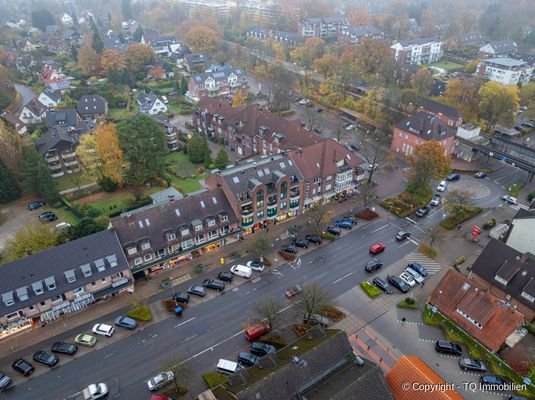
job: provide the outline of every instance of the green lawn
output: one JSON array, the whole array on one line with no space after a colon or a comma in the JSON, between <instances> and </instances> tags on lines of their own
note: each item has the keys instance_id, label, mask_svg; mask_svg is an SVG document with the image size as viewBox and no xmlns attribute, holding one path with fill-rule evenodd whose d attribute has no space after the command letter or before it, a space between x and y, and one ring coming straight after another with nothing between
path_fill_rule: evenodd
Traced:
<instances>
[{"instance_id":1,"label":"green lawn","mask_svg":"<svg viewBox=\"0 0 535 400\"><path fill-rule=\"evenodd\" d=\"M67 174L62 176L55 179L58 189L61 193L61 191L73 188L90 183L92 182L86 176L80 172L77 173Z\"/></svg>"},{"instance_id":2,"label":"green lawn","mask_svg":"<svg viewBox=\"0 0 535 400\"><path fill-rule=\"evenodd\" d=\"M171 184L182 193L191 193L200 190L202 187L199 182L200 179L204 179L209 175L206 173L198 175L197 168L204 166L201 164L194 164L190 162L188 156L184 152L180 151L181 152L172 152L165 157L165 165L175 171L175 174L167 173L171 180ZM180 178L180 176L192 176L185 179Z\"/></svg>"},{"instance_id":3,"label":"green lawn","mask_svg":"<svg viewBox=\"0 0 535 400\"><path fill-rule=\"evenodd\" d=\"M70 224L73 225L78 224L79 220L73 213L63 208L53 208L52 211L54 211L56 214L58 218L58 222L57 223L61 222L65 222Z\"/></svg>"},{"instance_id":4,"label":"green lawn","mask_svg":"<svg viewBox=\"0 0 535 400\"><path fill-rule=\"evenodd\" d=\"M464 66L461 64L456 63L448 61L441 61L434 63L425 65L425 67L430 67L434 66L445 70L448 72L458 69L462 69Z\"/></svg>"},{"instance_id":5,"label":"green lawn","mask_svg":"<svg viewBox=\"0 0 535 400\"><path fill-rule=\"evenodd\" d=\"M104 198L91 202L90 205L92 207L100 210L104 215L108 215L114 212L128 208L132 203L136 199L132 193L124 191L118 191L120 192L106 193ZM73 204L79 204L75 200Z\"/></svg>"}]
</instances>

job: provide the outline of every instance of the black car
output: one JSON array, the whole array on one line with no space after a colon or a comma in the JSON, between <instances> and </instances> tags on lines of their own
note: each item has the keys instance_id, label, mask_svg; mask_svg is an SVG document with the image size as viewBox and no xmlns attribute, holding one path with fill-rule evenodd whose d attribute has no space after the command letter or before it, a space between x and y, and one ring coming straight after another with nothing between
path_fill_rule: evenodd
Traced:
<instances>
[{"instance_id":1,"label":"black car","mask_svg":"<svg viewBox=\"0 0 535 400\"><path fill-rule=\"evenodd\" d=\"M421 276L426 277L428 276L428 272L426 268L420 264L416 262L412 262L408 264L407 267L412 269L420 274Z\"/></svg>"},{"instance_id":2,"label":"black car","mask_svg":"<svg viewBox=\"0 0 535 400\"><path fill-rule=\"evenodd\" d=\"M322 240L321 237L320 237L316 235L306 235L305 238L308 241L317 244L321 244Z\"/></svg>"},{"instance_id":3,"label":"black car","mask_svg":"<svg viewBox=\"0 0 535 400\"><path fill-rule=\"evenodd\" d=\"M233 278L234 275L230 272L226 271L223 271L218 274L218 279L225 282L232 282Z\"/></svg>"},{"instance_id":4,"label":"black car","mask_svg":"<svg viewBox=\"0 0 535 400\"><path fill-rule=\"evenodd\" d=\"M188 293L174 293L173 297L172 298L174 301L185 304L189 303L190 297Z\"/></svg>"},{"instance_id":5,"label":"black car","mask_svg":"<svg viewBox=\"0 0 535 400\"><path fill-rule=\"evenodd\" d=\"M16 371L20 373L24 376L27 377L33 373L35 369L32 364L21 358L19 358L12 364L12 368Z\"/></svg>"},{"instance_id":6,"label":"black car","mask_svg":"<svg viewBox=\"0 0 535 400\"><path fill-rule=\"evenodd\" d=\"M315 133L321 134L322 132L322 130L318 127L314 127L313 130Z\"/></svg>"},{"instance_id":7,"label":"black car","mask_svg":"<svg viewBox=\"0 0 535 400\"><path fill-rule=\"evenodd\" d=\"M457 344L448 341L442 340L438 340L435 344L435 348L437 352L441 353L454 355L458 356L462 355L462 348Z\"/></svg>"},{"instance_id":8,"label":"black car","mask_svg":"<svg viewBox=\"0 0 535 400\"><path fill-rule=\"evenodd\" d=\"M373 284L388 294L393 294L393 289L384 279L377 277L373 279Z\"/></svg>"},{"instance_id":9,"label":"black car","mask_svg":"<svg viewBox=\"0 0 535 400\"><path fill-rule=\"evenodd\" d=\"M52 345L51 350L54 353L56 353L68 355L73 355L77 352L78 348L78 346L74 344L70 343L62 342L56 342Z\"/></svg>"},{"instance_id":10,"label":"black car","mask_svg":"<svg viewBox=\"0 0 535 400\"><path fill-rule=\"evenodd\" d=\"M259 358L253 354L246 352L240 352L238 356L238 363L239 363L245 366L253 366L259 363Z\"/></svg>"},{"instance_id":11,"label":"black car","mask_svg":"<svg viewBox=\"0 0 535 400\"><path fill-rule=\"evenodd\" d=\"M351 143L350 145L349 143L349 147L354 151L358 152L361 149L355 144Z\"/></svg>"},{"instance_id":12,"label":"black car","mask_svg":"<svg viewBox=\"0 0 535 400\"><path fill-rule=\"evenodd\" d=\"M336 236L340 236L341 234L341 233L340 229L337 228L332 226L328 226L326 229L328 233L330 233Z\"/></svg>"},{"instance_id":13,"label":"black car","mask_svg":"<svg viewBox=\"0 0 535 400\"><path fill-rule=\"evenodd\" d=\"M485 172L479 171L481 172L478 172L474 174L474 178L478 179L482 179L488 176L487 175Z\"/></svg>"},{"instance_id":14,"label":"black car","mask_svg":"<svg viewBox=\"0 0 535 400\"><path fill-rule=\"evenodd\" d=\"M12 383L12 382L11 378L4 374L5 373L0 372L0 391L2 391L8 388Z\"/></svg>"},{"instance_id":15,"label":"black car","mask_svg":"<svg viewBox=\"0 0 535 400\"><path fill-rule=\"evenodd\" d=\"M373 272L377 270L383 266L383 262L380 260L375 258L371 260L366 264L365 269L368 272Z\"/></svg>"},{"instance_id":16,"label":"black car","mask_svg":"<svg viewBox=\"0 0 535 400\"><path fill-rule=\"evenodd\" d=\"M304 239L294 239L292 242L293 245L297 247L304 248L308 248L308 240Z\"/></svg>"},{"instance_id":17,"label":"black car","mask_svg":"<svg viewBox=\"0 0 535 400\"><path fill-rule=\"evenodd\" d=\"M50 211L47 211L40 214L39 219L44 222L50 222L58 219L55 213Z\"/></svg>"},{"instance_id":18,"label":"black car","mask_svg":"<svg viewBox=\"0 0 535 400\"><path fill-rule=\"evenodd\" d=\"M396 276L388 276L387 278L387 282L394 287L403 293L407 293L410 289L410 287L400 278Z\"/></svg>"},{"instance_id":19,"label":"black car","mask_svg":"<svg viewBox=\"0 0 535 400\"><path fill-rule=\"evenodd\" d=\"M483 361L477 359L467 358L460 358L459 361L459 365L461 369L465 370L469 370L479 372L486 372L487 368Z\"/></svg>"},{"instance_id":20,"label":"black car","mask_svg":"<svg viewBox=\"0 0 535 400\"><path fill-rule=\"evenodd\" d=\"M495 386L504 385L506 384L506 381L502 378L498 376L492 375L484 375L480 377L480 385L486 389L489 390L495 389L494 390L500 389Z\"/></svg>"},{"instance_id":21,"label":"black car","mask_svg":"<svg viewBox=\"0 0 535 400\"><path fill-rule=\"evenodd\" d=\"M33 358L34 361L40 363L49 367L54 367L59 361L58 357L54 355L44 351L38 351L34 353Z\"/></svg>"},{"instance_id":22,"label":"black car","mask_svg":"<svg viewBox=\"0 0 535 400\"><path fill-rule=\"evenodd\" d=\"M352 223L353 225L357 225L358 221L354 216L348 215L343 217L342 216L342 221L348 221Z\"/></svg>"},{"instance_id":23,"label":"black car","mask_svg":"<svg viewBox=\"0 0 535 400\"><path fill-rule=\"evenodd\" d=\"M273 346L265 343L259 342L253 342L251 345L250 349L250 353L259 357L261 357L269 353L275 353L277 349Z\"/></svg>"},{"instance_id":24,"label":"black car","mask_svg":"<svg viewBox=\"0 0 535 400\"><path fill-rule=\"evenodd\" d=\"M423 217L427 215L430 211L430 207L426 206L425 206L416 211L416 216L419 217Z\"/></svg>"},{"instance_id":25,"label":"black car","mask_svg":"<svg viewBox=\"0 0 535 400\"><path fill-rule=\"evenodd\" d=\"M207 296L206 295L207 293L205 288L202 286L193 285L188 288L187 293L201 297Z\"/></svg>"},{"instance_id":26,"label":"black car","mask_svg":"<svg viewBox=\"0 0 535 400\"><path fill-rule=\"evenodd\" d=\"M298 251L297 250L295 247L286 245L281 247L281 251L286 253L293 254L297 254Z\"/></svg>"},{"instance_id":27,"label":"black car","mask_svg":"<svg viewBox=\"0 0 535 400\"><path fill-rule=\"evenodd\" d=\"M457 173L453 173L449 175L446 178L446 180L451 181L456 181L460 179L460 175Z\"/></svg>"},{"instance_id":28,"label":"black car","mask_svg":"<svg viewBox=\"0 0 535 400\"><path fill-rule=\"evenodd\" d=\"M318 107L318 108L315 110L319 113L323 112L323 109Z\"/></svg>"},{"instance_id":29,"label":"black car","mask_svg":"<svg viewBox=\"0 0 535 400\"><path fill-rule=\"evenodd\" d=\"M400 230L396 235L396 240L401 241L402 241L410 237L411 237L411 233L403 230Z\"/></svg>"},{"instance_id":30,"label":"black car","mask_svg":"<svg viewBox=\"0 0 535 400\"><path fill-rule=\"evenodd\" d=\"M225 288L225 283L219 280L213 279L205 279L203 282L203 286L206 288L212 289L218 291L223 291Z\"/></svg>"},{"instance_id":31,"label":"black car","mask_svg":"<svg viewBox=\"0 0 535 400\"><path fill-rule=\"evenodd\" d=\"M43 201L33 201L27 205L27 208L32 211L39 208L44 206L46 203Z\"/></svg>"}]
</instances>

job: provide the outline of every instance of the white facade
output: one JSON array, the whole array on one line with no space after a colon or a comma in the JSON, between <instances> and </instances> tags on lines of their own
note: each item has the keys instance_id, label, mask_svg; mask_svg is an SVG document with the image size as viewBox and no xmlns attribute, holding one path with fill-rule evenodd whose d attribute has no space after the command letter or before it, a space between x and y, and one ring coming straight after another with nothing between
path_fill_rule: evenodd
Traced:
<instances>
[{"instance_id":1,"label":"white facade","mask_svg":"<svg viewBox=\"0 0 535 400\"><path fill-rule=\"evenodd\" d=\"M419 65L423 64L427 64L439 61L442 57L443 53L443 44L441 41L429 40L424 41L420 40L413 42L399 42L391 46L394 51L394 56L396 61L408 64L415 64Z\"/></svg>"},{"instance_id":2,"label":"white facade","mask_svg":"<svg viewBox=\"0 0 535 400\"><path fill-rule=\"evenodd\" d=\"M65 25L72 25L73 23L73 21L70 15L66 13L64 13L61 19L62 23Z\"/></svg>"},{"instance_id":3,"label":"white facade","mask_svg":"<svg viewBox=\"0 0 535 400\"><path fill-rule=\"evenodd\" d=\"M485 79L491 80L506 85L515 85L529 82L533 73L533 67L531 67L525 62L510 58L490 58L482 61L477 68L476 73L485 77Z\"/></svg>"},{"instance_id":4,"label":"white facade","mask_svg":"<svg viewBox=\"0 0 535 400\"><path fill-rule=\"evenodd\" d=\"M41 104L42 104L47 107L54 107L58 106L59 102L47 96L48 95L44 92L43 92L39 95L38 100Z\"/></svg>"},{"instance_id":5,"label":"white facade","mask_svg":"<svg viewBox=\"0 0 535 400\"><path fill-rule=\"evenodd\" d=\"M168 109L166 105L158 98L154 103L151 108L148 112L148 114L152 115L156 115L160 113L164 113L167 112Z\"/></svg>"},{"instance_id":6,"label":"white facade","mask_svg":"<svg viewBox=\"0 0 535 400\"><path fill-rule=\"evenodd\" d=\"M39 115L35 115L30 109L25 106L22 111L19 117L20 120L25 124L36 124L42 122L44 114Z\"/></svg>"},{"instance_id":7,"label":"white facade","mask_svg":"<svg viewBox=\"0 0 535 400\"><path fill-rule=\"evenodd\" d=\"M512 225L513 225L510 232L506 243L507 245L524 254L527 253L535 254L535 236L533 233L535 226L535 220L532 218L522 218L520 219L514 219Z\"/></svg>"}]
</instances>

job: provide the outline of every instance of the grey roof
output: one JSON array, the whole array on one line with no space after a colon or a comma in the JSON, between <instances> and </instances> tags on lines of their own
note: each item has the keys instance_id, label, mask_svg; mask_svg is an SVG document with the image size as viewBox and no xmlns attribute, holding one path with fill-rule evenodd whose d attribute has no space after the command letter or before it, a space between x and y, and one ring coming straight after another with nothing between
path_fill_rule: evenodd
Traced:
<instances>
[{"instance_id":1,"label":"grey roof","mask_svg":"<svg viewBox=\"0 0 535 400\"><path fill-rule=\"evenodd\" d=\"M102 97L98 95L82 95L76 107L77 110L80 115L91 114L105 114L107 106L107 101Z\"/></svg>"},{"instance_id":2,"label":"grey roof","mask_svg":"<svg viewBox=\"0 0 535 400\"><path fill-rule=\"evenodd\" d=\"M47 88L43 91L43 94L47 96L49 98L57 103L61 100L61 92L59 91L53 91Z\"/></svg>"},{"instance_id":3,"label":"grey roof","mask_svg":"<svg viewBox=\"0 0 535 400\"><path fill-rule=\"evenodd\" d=\"M407 40L403 40L399 42L403 47L414 45L421 45L429 43L436 43L441 42L439 39L435 38L431 38L427 37L429 38L419 38Z\"/></svg>"},{"instance_id":4,"label":"grey roof","mask_svg":"<svg viewBox=\"0 0 535 400\"><path fill-rule=\"evenodd\" d=\"M345 29L344 30L345 33L358 37L381 35L383 32L378 28L374 26L355 26L353 27L349 27Z\"/></svg>"},{"instance_id":5,"label":"grey roof","mask_svg":"<svg viewBox=\"0 0 535 400\"><path fill-rule=\"evenodd\" d=\"M425 140L441 140L447 137L455 135L455 130L444 124L436 117L428 113L419 111L414 115L402 121L396 125L396 128L400 129L405 132L409 132Z\"/></svg>"},{"instance_id":6,"label":"grey roof","mask_svg":"<svg viewBox=\"0 0 535 400\"><path fill-rule=\"evenodd\" d=\"M156 205L157 204L162 203L166 203L172 200L178 200L183 198L184 197L178 190L171 186L171 187L168 188L158 192L156 192L150 195L150 197Z\"/></svg>"},{"instance_id":7,"label":"grey roof","mask_svg":"<svg viewBox=\"0 0 535 400\"><path fill-rule=\"evenodd\" d=\"M12 112L7 112L9 113L4 113L1 117L14 128L18 130L25 126L25 124L21 121L17 115Z\"/></svg>"},{"instance_id":8,"label":"grey roof","mask_svg":"<svg viewBox=\"0 0 535 400\"><path fill-rule=\"evenodd\" d=\"M275 182L282 176L295 176L299 181L303 180L303 176L291 158L285 155L281 154L269 157L261 158L251 162L246 162L238 166L225 169L219 173L226 182L230 190L238 201L240 200L240 194L248 191L250 182L260 181L264 184Z\"/></svg>"},{"instance_id":9,"label":"grey roof","mask_svg":"<svg viewBox=\"0 0 535 400\"><path fill-rule=\"evenodd\" d=\"M515 52L508 55L511 56L509 57L519 60L524 61L532 66L535 66L535 54L525 53Z\"/></svg>"},{"instance_id":10,"label":"grey roof","mask_svg":"<svg viewBox=\"0 0 535 400\"><path fill-rule=\"evenodd\" d=\"M25 106L26 108L36 116L41 116L47 109L48 108L36 99L38 98L34 98L28 102Z\"/></svg>"},{"instance_id":11,"label":"grey roof","mask_svg":"<svg viewBox=\"0 0 535 400\"><path fill-rule=\"evenodd\" d=\"M517 212L513 218L513 221L517 219L535 219L535 209L526 210L521 208L517 211Z\"/></svg>"},{"instance_id":12,"label":"grey roof","mask_svg":"<svg viewBox=\"0 0 535 400\"><path fill-rule=\"evenodd\" d=\"M235 74L238 79L246 79L244 74L241 68L232 68L213 72L207 72L198 74L194 74L192 77L193 81L197 84L203 84L208 78L212 78L217 82L226 82L231 74Z\"/></svg>"},{"instance_id":13,"label":"grey roof","mask_svg":"<svg viewBox=\"0 0 535 400\"><path fill-rule=\"evenodd\" d=\"M122 55L123 54L127 46L127 44L126 43L122 43L118 37L112 37L108 38L104 38L103 41L104 49L116 49L120 51Z\"/></svg>"},{"instance_id":14,"label":"grey roof","mask_svg":"<svg viewBox=\"0 0 535 400\"><path fill-rule=\"evenodd\" d=\"M153 92L148 93L142 92L140 93L139 93L137 97L137 101L139 106L139 111L141 112L145 112L150 110L151 109L158 98Z\"/></svg>"},{"instance_id":15,"label":"grey roof","mask_svg":"<svg viewBox=\"0 0 535 400\"><path fill-rule=\"evenodd\" d=\"M527 63L513 58L505 57L499 57L495 58L490 58L483 60L486 63L490 63L501 66L508 67L516 67L527 66Z\"/></svg>"},{"instance_id":16,"label":"grey roof","mask_svg":"<svg viewBox=\"0 0 535 400\"><path fill-rule=\"evenodd\" d=\"M347 24L347 20L343 17L331 16L333 17L326 17L306 18L301 20L302 25L303 24L322 24L320 23L329 24L337 24L335 23Z\"/></svg>"},{"instance_id":17,"label":"grey roof","mask_svg":"<svg viewBox=\"0 0 535 400\"><path fill-rule=\"evenodd\" d=\"M465 45L471 45L475 44L479 45L483 43L483 36L479 33L471 32L473 33L468 33L464 35L461 39L462 44Z\"/></svg>"},{"instance_id":18,"label":"grey roof","mask_svg":"<svg viewBox=\"0 0 535 400\"><path fill-rule=\"evenodd\" d=\"M185 62L190 65L201 64L207 64L211 62L211 56L205 53L191 53L189 54L185 54L184 57Z\"/></svg>"},{"instance_id":19,"label":"grey roof","mask_svg":"<svg viewBox=\"0 0 535 400\"><path fill-rule=\"evenodd\" d=\"M461 117L460 112L455 108L447 105L428 98L422 97L418 97L418 104L430 112L435 113L439 113L456 119Z\"/></svg>"},{"instance_id":20,"label":"grey roof","mask_svg":"<svg viewBox=\"0 0 535 400\"><path fill-rule=\"evenodd\" d=\"M511 52L515 51L517 48L517 46L515 42L511 40L501 40L503 41L498 41L487 43L491 47L495 54L497 54Z\"/></svg>"},{"instance_id":21,"label":"grey roof","mask_svg":"<svg viewBox=\"0 0 535 400\"><path fill-rule=\"evenodd\" d=\"M67 126L76 127L78 124L78 119L76 110L73 108L66 109L62 109L48 110L46 113L46 128L51 128L58 125L63 126Z\"/></svg>"},{"instance_id":22,"label":"grey roof","mask_svg":"<svg viewBox=\"0 0 535 400\"><path fill-rule=\"evenodd\" d=\"M105 230L43 251L0 266L0 296L3 300L9 296L10 292L16 304L7 307L4 302L0 300L0 315L8 314L87 284L120 271L129 267L116 234L110 230ZM18 288L28 288L29 300L21 301L14 293ZM104 259L106 270L99 272L95 264L95 260ZM87 277L83 275L80 266L89 264L92 275ZM74 270L76 281L69 283L64 272ZM34 290L43 287L43 293L38 295ZM117 265L113 268L109 262L116 259ZM47 284L55 283L55 289L47 288Z\"/></svg>"},{"instance_id":23,"label":"grey roof","mask_svg":"<svg viewBox=\"0 0 535 400\"><path fill-rule=\"evenodd\" d=\"M44 133L35 143L36 148L40 154L45 155L49 151L55 149L59 150L63 147L69 147L73 148L78 145L80 137L79 131L66 126L55 126Z\"/></svg>"}]
</instances>

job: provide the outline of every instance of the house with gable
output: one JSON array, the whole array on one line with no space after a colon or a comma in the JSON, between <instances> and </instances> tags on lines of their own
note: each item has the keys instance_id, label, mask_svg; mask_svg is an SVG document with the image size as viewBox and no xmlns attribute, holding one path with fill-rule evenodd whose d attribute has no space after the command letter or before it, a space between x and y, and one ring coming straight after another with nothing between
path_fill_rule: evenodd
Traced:
<instances>
[{"instance_id":1,"label":"house with gable","mask_svg":"<svg viewBox=\"0 0 535 400\"><path fill-rule=\"evenodd\" d=\"M108 103L106 99L99 95L82 95L76 106L76 109L80 117L84 120L95 120L104 117L108 112Z\"/></svg>"},{"instance_id":2,"label":"house with gable","mask_svg":"<svg viewBox=\"0 0 535 400\"><path fill-rule=\"evenodd\" d=\"M183 65L187 72L192 73L196 71L204 71L209 64L210 66L211 60L211 56L205 53L190 53L183 55Z\"/></svg>"},{"instance_id":3,"label":"house with gable","mask_svg":"<svg viewBox=\"0 0 535 400\"><path fill-rule=\"evenodd\" d=\"M51 91L50 89L46 89L37 97L38 101L42 103L46 108L56 107L60 104L61 100L61 92L59 91Z\"/></svg>"},{"instance_id":4,"label":"house with gable","mask_svg":"<svg viewBox=\"0 0 535 400\"><path fill-rule=\"evenodd\" d=\"M301 36L306 38L311 37L337 37L342 31L344 29L348 27L348 21L343 17L333 16L331 17L326 17L308 18L300 20L298 28L298 31Z\"/></svg>"},{"instance_id":5,"label":"house with gable","mask_svg":"<svg viewBox=\"0 0 535 400\"><path fill-rule=\"evenodd\" d=\"M153 92L145 93L147 92L140 92L137 97L136 100L138 104L140 112L151 115L156 115L162 113L166 113L168 109L161 99L156 96Z\"/></svg>"},{"instance_id":6,"label":"house with gable","mask_svg":"<svg viewBox=\"0 0 535 400\"><path fill-rule=\"evenodd\" d=\"M63 126L67 127L74 128L78 127L80 120L78 114L74 108L68 108L64 109L52 109L46 111L46 128L49 129L53 128L55 126Z\"/></svg>"},{"instance_id":7,"label":"house with gable","mask_svg":"<svg viewBox=\"0 0 535 400\"><path fill-rule=\"evenodd\" d=\"M481 47L480 46L479 53L483 56L492 58L502 56L507 56L511 53L516 52L518 48L517 44L511 40L503 40L501 41L497 41L488 43Z\"/></svg>"},{"instance_id":8,"label":"house with gable","mask_svg":"<svg viewBox=\"0 0 535 400\"><path fill-rule=\"evenodd\" d=\"M346 45L349 44L353 44L357 43L361 39L366 37L376 39L384 39L384 32L375 26L367 25L362 26L352 26L343 28L337 38L338 43Z\"/></svg>"},{"instance_id":9,"label":"house with gable","mask_svg":"<svg viewBox=\"0 0 535 400\"><path fill-rule=\"evenodd\" d=\"M25 124L36 124L42 122L45 116L46 110L47 112L47 107L42 104L36 97L27 103L23 108L19 117L20 120Z\"/></svg>"},{"instance_id":10,"label":"house with gable","mask_svg":"<svg viewBox=\"0 0 535 400\"><path fill-rule=\"evenodd\" d=\"M535 256L535 235L532 233L535 232L535 209L531 209L527 210L520 208L511 221L505 242L508 246L524 254L529 253Z\"/></svg>"},{"instance_id":11,"label":"house with gable","mask_svg":"<svg viewBox=\"0 0 535 400\"><path fill-rule=\"evenodd\" d=\"M59 70L49 66L45 66L40 76L40 80L44 85L48 89L53 92L68 89L70 86L70 79Z\"/></svg>"},{"instance_id":12,"label":"house with gable","mask_svg":"<svg viewBox=\"0 0 535 400\"><path fill-rule=\"evenodd\" d=\"M27 128L25 124L20 119L17 115L11 112L9 112L4 114L3 113L2 117L8 125L10 125L15 131L16 132L22 136L26 134L27 132Z\"/></svg>"},{"instance_id":13,"label":"house with gable","mask_svg":"<svg viewBox=\"0 0 535 400\"><path fill-rule=\"evenodd\" d=\"M67 174L80 171L80 165L76 153L76 147L78 146L81 132L68 126L54 126L46 131L35 143L36 150L45 158L53 178L63 176L66 172Z\"/></svg>"},{"instance_id":14,"label":"house with gable","mask_svg":"<svg viewBox=\"0 0 535 400\"><path fill-rule=\"evenodd\" d=\"M65 12L61 18L61 21L63 25L72 26L73 24L73 20L71 16L68 14L66 13Z\"/></svg>"},{"instance_id":15,"label":"house with gable","mask_svg":"<svg viewBox=\"0 0 535 400\"><path fill-rule=\"evenodd\" d=\"M455 108L434 100L427 98L423 97L419 97L417 101L418 109L419 111L423 111L433 115L439 119L442 123L450 127L456 128L462 125L463 121L461 113Z\"/></svg>"},{"instance_id":16,"label":"house with gable","mask_svg":"<svg viewBox=\"0 0 535 400\"><path fill-rule=\"evenodd\" d=\"M207 72L199 74L193 74L190 78L188 84L188 91L185 96L197 102L202 96L215 97L232 95L236 90L248 88L248 82L246 74L242 70L241 68L233 68L231 67L224 70Z\"/></svg>"}]
</instances>

